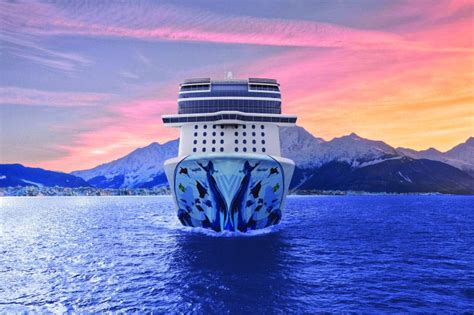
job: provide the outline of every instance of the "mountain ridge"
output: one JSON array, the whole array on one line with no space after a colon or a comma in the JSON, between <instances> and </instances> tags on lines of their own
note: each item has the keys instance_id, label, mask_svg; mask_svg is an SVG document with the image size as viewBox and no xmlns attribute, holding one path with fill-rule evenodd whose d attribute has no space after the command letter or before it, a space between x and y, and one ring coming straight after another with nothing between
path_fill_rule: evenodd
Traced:
<instances>
[{"instance_id":1,"label":"mountain ridge","mask_svg":"<svg viewBox=\"0 0 474 315\"><path fill-rule=\"evenodd\" d=\"M474 193L474 138L470 137L464 142L443 153L433 148L419 151L405 148L394 148L382 141L366 139L354 133L334 138L328 141L314 136L301 126L280 128L281 148L281 155L296 161L295 175L292 180L291 189L318 190L366 190L370 192L378 192L382 188L392 192L425 192L432 188L433 192L454 193ZM71 172L71 176L81 177L88 185L99 188L148 188L168 185L163 168L163 161L178 155L179 138L162 144L154 142L144 147L135 149L125 156L89 169Z\"/></svg>"},{"instance_id":2,"label":"mountain ridge","mask_svg":"<svg viewBox=\"0 0 474 315\"><path fill-rule=\"evenodd\" d=\"M294 160L296 165L295 178L292 188L309 189L308 185L304 185L305 181L309 180L313 173L317 173L328 164L337 168L332 171L337 172L339 167L345 164L352 169L359 169L367 167L381 168L377 164L387 167L387 172L396 165L401 168L411 165L413 171L427 171L420 164L413 161L423 159L433 160L459 168L459 165L469 165L469 162L449 157L443 158L443 153L433 149L418 151L410 149L394 148L382 141L366 139L354 133L334 138L328 141L314 136L302 127L280 127L281 155ZM98 166L92 169L72 172L74 174L88 180L92 185L103 188L120 188L129 187L133 188L159 186L167 184L162 164L166 159L177 156L178 146L178 139L161 144L155 142L145 147L137 149L122 158ZM469 156L464 147L472 142L472 137L447 152L454 150L458 157ZM404 178L396 173L391 177L394 182ZM416 190L416 184L412 184L415 186L405 190ZM142 154L150 158L135 157ZM446 172L456 173L456 171L452 169ZM131 159L136 162L129 165ZM462 178L458 179L464 181L469 179ZM437 172L430 168L429 172ZM437 165L430 163L430 167ZM378 188L373 186L372 191ZM391 187L398 186L393 183ZM337 167L333 162L338 162Z\"/></svg>"}]
</instances>

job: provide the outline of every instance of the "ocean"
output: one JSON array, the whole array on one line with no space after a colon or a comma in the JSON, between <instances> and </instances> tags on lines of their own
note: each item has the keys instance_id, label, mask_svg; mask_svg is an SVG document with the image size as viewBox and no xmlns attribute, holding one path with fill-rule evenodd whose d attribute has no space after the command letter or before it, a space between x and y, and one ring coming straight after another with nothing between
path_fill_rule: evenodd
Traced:
<instances>
[{"instance_id":1,"label":"ocean","mask_svg":"<svg viewBox=\"0 0 474 315\"><path fill-rule=\"evenodd\" d=\"M367 195L363 196L290 196L281 223L278 227L249 234L223 234L182 227L176 217L171 197L0 197L0 313L19 312L78 312L85 313L110 311L172 313L266 313L362 312L367 313L400 312L447 313L474 312L474 196Z\"/></svg>"}]
</instances>

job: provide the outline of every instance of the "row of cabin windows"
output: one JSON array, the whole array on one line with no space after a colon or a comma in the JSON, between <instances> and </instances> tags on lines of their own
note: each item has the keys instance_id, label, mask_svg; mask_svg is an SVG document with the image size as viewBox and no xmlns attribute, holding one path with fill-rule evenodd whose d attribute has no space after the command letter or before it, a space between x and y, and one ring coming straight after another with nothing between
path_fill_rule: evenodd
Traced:
<instances>
[{"instance_id":1,"label":"row of cabin windows","mask_svg":"<svg viewBox=\"0 0 474 315\"><path fill-rule=\"evenodd\" d=\"M193 91L206 90L210 90L210 85L208 84L205 84L201 85L196 85L182 86L180 90L181 91Z\"/></svg>"},{"instance_id":2,"label":"row of cabin windows","mask_svg":"<svg viewBox=\"0 0 474 315\"><path fill-rule=\"evenodd\" d=\"M251 91L253 90L270 91L279 91L279 88L276 86L268 85L264 85L252 84L249 86L249 90Z\"/></svg>"},{"instance_id":3,"label":"row of cabin windows","mask_svg":"<svg viewBox=\"0 0 474 315\"><path fill-rule=\"evenodd\" d=\"M203 148L200 148L200 152L206 152L206 148L205 147L201 147ZM243 147L242 150L243 152L247 152L249 150L245 147ZM234 150L235 152L239 152L239 147L235 147ZM252 150L252 152L257 152L257 148L255 147L253 147ZM193 152L197 152L199 150L195 147L193 147ZM216 148L214 147L212 147L211 150L212 152L216 152ZM222 147L220 147L219 150L220 152L224 152L224 148ZM261 150L262 152L266 152L266 148L264 147L262 147Z\"/></svg>"},{"instance_id":4,"label":"row of cabin windows","mask_svg":"<svg viewBox=\"0 0 474 315\"><path fill-rule=\"evenodd\" d=\"M205 138L203 141L202 139L202 144L206 144L207 142L207 140ZM243 144L247 144L247 140L245 139L243 139L242 142ZM237 139L235 139L234 143L237 144L239 144L239 140ZM194 145L197 145L199 141L195 140L193 142ZM254 138L252 141L252 144L256 144L257 142ZM212 144L216 144L216 140L214 138L212 141ZM220 144L224 144L224 140L222 138L220 141ZM261 142L264 146L265 142L266 144L265 140L261 140Z\"/></svg>"},{"instance_id":5,"label":"row of cabin windows","mask_svg":"<svg viewBox=\"0 0 474 315\"><path fill-rule=\"evenodd\" d=\"M205 124L201 126L204 128L202 129L207 129L209 125ZM241 126L243 127L241 128L246 129L247 127L247 125L245 124ZM262 130L266 128L265 127L264 125L260 125L260 127ZM214 129L217 129L217 125L212 125L213 130ZM256 129L256 125L251 125L252 130L253 129ZM194 128L194 129L198 129L199 127L199 125L195 125ZM234 129L238 129L239 126L235 124ZM221 127L221 129L223 129L225 128L224 125L220 125Z\"/></svg>"},{"instance_id":6,"label":"row of cabin windows","mask_svg":"<svg viewBox=\"0 0 474 315\"><path fill-rule=\"evenodd\" d=\"M205 139L201 141L203 142L201 143L206 144L207 142L207 140ZM214 138L212 141L212 144L216 144L216 140ZM220 144L224 144L224 140L222 138L220 141ZM198 142L199 141L195 140L192 142L196 145Z\"/></svg>"},{"instance_id":7,"label":"row of cabin windows","mask_svg":"<svg viewBox=\"0 0 474 315\"><path fill-rule=\"evenodd\" d=\"M218 150L214 147L212 147L211 150L212 152L216 152ZM202 149L201 147L201 152L206 152L206 148L204 146ZM220 152L224 152L224 148L222 147L220 147L219 150ZM193 152L197 152L198 151L196 147L194 147L193 150Z\"/></svg>"},{"instance_id":8,"label":"row of cabin windows","mask_svg":"<svg viewBox=\"0 0 474 315\"><path fill-rule=\"evenodd\" d=\"M253 147L252 150L252 152L257 152L257 148L255 147ZM239 148L237 147L235 147L234 150L235 152L239 152ZM243 152L247 152L247 148L245 147L243 148L242 149ZM263 151L261 152L266 152L266 148L264 147L260 149Z\"/></svg>"},{"instance_id":9,"label":"row of cabin windows","mask_svg":"<svg viewBox=\"0 0 474 315\"><path fill-rule=\"evenodd\" d=\"M246 137L248 133L244 132L243 131L242 136ZM207 136L207 132L203 132L202 136L205 137ZM194 137L198 137L198 132L194 132ZM256 132L251 132L252 136L254 137L256 136ZM216 132L212 132L212 136L214 136L214 138L217 134ZM233 134L237 137L240 135L238 134L240 133L236 132ZM261 132L261 136L264 137L265 137L265 132ZM220 132L220 136L224 136L224 132Z\"/></svg>"}]
</instances>

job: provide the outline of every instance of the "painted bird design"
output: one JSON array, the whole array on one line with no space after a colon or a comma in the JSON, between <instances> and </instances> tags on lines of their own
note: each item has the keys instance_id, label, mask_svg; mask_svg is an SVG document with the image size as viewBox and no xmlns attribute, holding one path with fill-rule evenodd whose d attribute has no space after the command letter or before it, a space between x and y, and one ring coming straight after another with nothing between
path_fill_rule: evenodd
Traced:
<instances>
[{"instance_id":1,"label":"painted bird design","mask_svg":"<svg viewBox=\"0 0 474 315\"><path fill-rule=\"evenodd\" d=\"M179 175L180 174L184 174L188 176L189 178L188 169L184 167L180 167Z\"/></svg>"},{"instance_id":2,"label":"painted bird design","mask_svg":"<svg viewBox=\"0 0 474 315\"><path fill-rule=\"evenodd\" d=\"M269 176L271 176L273 174L279 174L278 168L276 167L272 167L271 169L270 167L270 171Z\"/></svg>"}]
</instances>

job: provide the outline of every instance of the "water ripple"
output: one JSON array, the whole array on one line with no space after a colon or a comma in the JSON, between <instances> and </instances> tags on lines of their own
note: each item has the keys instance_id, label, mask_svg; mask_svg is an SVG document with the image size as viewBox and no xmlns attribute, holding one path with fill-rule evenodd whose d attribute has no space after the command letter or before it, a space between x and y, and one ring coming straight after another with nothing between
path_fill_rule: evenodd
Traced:
<instances>
[{"instance_id":1,"label":"water ripple","mask_svg":"<svg viewBox=\"0 0 474 315\"><path fill-rule=\"evenodd\" d=\"M0 313L43 312L64 313L128 312L187 313L248 313L383 312L461 313L474 311L474 217L472 197L450 196L319 196L315 197L290 197L282 225L250 233L220 232L182 227L175 216L173 202L169 197L113 197L3 198L0 210Z\"/></svg>"}]
</instances>

